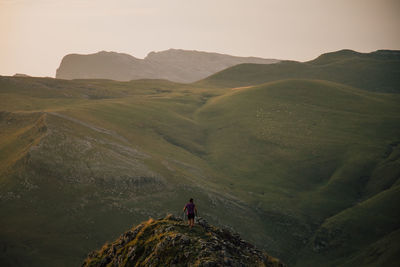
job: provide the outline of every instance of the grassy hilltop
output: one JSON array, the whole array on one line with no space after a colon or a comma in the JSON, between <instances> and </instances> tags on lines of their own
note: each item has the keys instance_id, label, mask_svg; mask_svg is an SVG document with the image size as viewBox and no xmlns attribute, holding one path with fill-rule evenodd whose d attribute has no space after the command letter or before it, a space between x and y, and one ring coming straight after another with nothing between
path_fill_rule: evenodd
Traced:
<instances>
[{"instance_id":1,"label":"grassy hilltop","mask_svg":"<svg viewBox=\"0 0 400 267\"><path fill-rule=\"evenodd\" d=\"M271 65L246 64L235 66L194 84L180 84L162 80L141 80L126 82L103 80L64 80L23 77L0 77L0 213L0 264L8 266L68 266L80 264L88 252L115 238L127 229L151 216L158 217L170 212L178 214L189 197L195 198L201 215L214 224L233 228L245 238L288 264L297 266L338 265L394 265L398 260L400 215L396 209L399 202L400 150L400 84L398 77L399 61L397 51L379 51L365 55L347 50L324 55L311 62L283 62Z\"/></svg>"},{"instance_id":2,"label":"grassy hilltop","mask_svg":"<svg viewBox=\"0 0 400 267\"><path fill-rule=\"evenodd\" d=\"M198 224L189 229L188 224L179 218L169 215L167 217L156 220L152 219L142 223L121 235L118 239L111 243L104 245L100 250L91 252L85 260L82 266L92 267L109 265L126 266L169 266L173 265L182 266L236 266L285 267L286 265L280 261L257 249L251 244L241 239L239 235L227 229L220 229L208 224L204 219L199 218Z\"/></svg>"},{"instance_id":3,"label":"grassy hilltop","mask_svg":"<svg viewBox=\"0 0 400 267\"><path fill-rule=\"evenodd\" d=\"M276 64L267 65L245 64L241 64L215 74L200 82L206 84L217 84L221 86L229 86L233 87L253 85L273 81L285 79L312 79L332 81L371 91L399 93L400 75L399 65L400 63L400 51L380 50L370 53L360 53L350 50L341 50L336 52L324 54L313 60L303 63L292 61L283 61Z\"/></svg>"}]
</instances>

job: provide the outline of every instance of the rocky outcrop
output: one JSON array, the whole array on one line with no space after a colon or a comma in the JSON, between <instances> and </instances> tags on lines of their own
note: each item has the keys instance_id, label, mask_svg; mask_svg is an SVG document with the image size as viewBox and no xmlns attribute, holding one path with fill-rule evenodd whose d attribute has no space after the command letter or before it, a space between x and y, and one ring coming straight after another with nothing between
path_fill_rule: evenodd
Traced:
<instances>
[{"instance_id":1,"label":"rocky outcrop","mask_svg":"<svg viewBox=\"0 0 400 267\"><path fill-rule=\"evenodd\" d=\"M127 54L103 51L93 54L86 55L72 54L66 55L63 59L56 73L56 78L65 79L108 79L122 81L126 81L138 79L166 79L171 81L187 83L196 81L207 77L219 71L238 64L245 63L269 64L278 62L278 60L249 57L237 57L223 54L173 49L170 49L165 51L149 53L147 57L143 59L139 59Z\"/></svg>"},{"instance_id":2,"label":"rocky outcrop","mask_svg":"<svg viewBox=\"0 0 400 267\"><path fill-rule=\"evenodd\" d=\"M257 249L251 244L241 239L239 235L226 229L221 229L210 225L203 219L199 218L196 225L191 230L182 219L169 215L167 217L156 220L151 219L126 232L113 242L105 245L99 250L90 253L82 265L84 267L95 266L99 267L112 266L231 266L286 266L282 262Z\"/></svg>"}]
</instances>

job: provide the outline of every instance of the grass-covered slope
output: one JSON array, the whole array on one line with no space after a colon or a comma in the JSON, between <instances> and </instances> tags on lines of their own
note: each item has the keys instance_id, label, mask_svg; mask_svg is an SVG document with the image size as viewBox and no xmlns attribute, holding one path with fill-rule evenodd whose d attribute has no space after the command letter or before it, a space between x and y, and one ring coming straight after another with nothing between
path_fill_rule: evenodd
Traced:
<instances>
[{"instance_id":1,"label":"grass-covered slope","mask_svg":"<svg viewBox=\"0 0 400 267\"><path fill-rule=\"evenodd\" d=\"M228 225L239 225L240 219L248 215L245 204L215 184L215 179L223 176L215 173L198 155L202 155L202 131L191 117L193 110L211 96L200 89L197 94L187 88L179 89L179 85L164 81L138 81L127 83L107 81L57 81L52 79L16 78L0 78L1 107L7 111L1 112L1 143L0 210L3 215L0 220L1 247L0 262L8 266L69 266L79 264L88 251L114 237L133 223L137 223L150 216L159 216L169 212L178 212L190 196L200 200L201 213L216 223ZM256 221L242 227L242 231L249 232L251 228L260 228L262 224Z\"/></svg>"},{"instance_id":2,"label":"grass-covered slope","mask_svg":"<svg viewBox=\"0 0 400 267\"><path fill-rule=\"evenodd\" d=\"M164 216L166 212L179 213L188 198L193 197L202 216L214 224L234 228L246 239L291 265L310 266L367 263L371 265L381 263L390 264L396 261L398 237L398 218L394 210L398 197L400 126L400 96L396 94L371 92L369 87L364 87L357 68L352 70L352 79L346 84L324 80L289 79L266 82L269 73L260 72L259 79L248 76L244 71L230 77L233 87L224 82L223 86L204 82L186 85L160 80L143 80L128 82L101 80L63 80L15 77L0 77L0 213L0 264L8 266L69 266L79 264L88 252L115 238L125 229L148 218ZM335 60L326 55L312 63L316 66L333 65L344 60L342 51ZM237 88L238 78L246 80L247 87ZM370 221L370 228L357 227L362 221ZM382 62L382 51L374 55ZM397 86L396 80L391 80L391 89ZM391 61L394 52L388 52Z\"/></svg>"},{"instance_id":3,"label":"grass-covered slope","mask_svg":"<svg viewBox=\"0 0 400 267\"><path fill-rule=\"evenodd\" d=\"M231 182L229 187L255 207L268 226L268 233L278 231L290 245L275 241L267 246L273 252L275 248L288 257L296 257L292 252L303 242L307 242L308 233L326 218L352 206L357 202L390 187L398 181L399 169L399 162L386 161L386 153L398 139L400 135L399 118L400 112L397 95L380 95L325 81L289 80L269 83L264 85L236 90L211 100L198 111L197 116L199 121L207 125L208 132L206 144L208 161L213 163L216 168L228 174ZM287 221L282 227L282 221Z\"/></svg>"},{"instance_id":4,"label":"grass-covered slope","mask_svg":"<svg viewBox=\"0 0 400 267\"><path fill-rule=\"evenodd\" d=\"M365 154L360 156L357 152L361 150L372 153L377 152L381 156L397 139L400 129L397 125L400 111L398 104L399 95L383 95L370 93L343 85L324 81L294 80L286 80L239 90L235 90L211 100L197 111L196 118L207 130L206 146L208 151L207 158L221 169L237 174L242 172L247 177L270 176L268 189L275 183L273 177L291 174L295 176L285 176L285 187L308 190L321 185L326 189L336 184L328 179L342 162L367 160L371 155ZM245 183L243 175L237 178ZM268 165L262 164L269 161Z\"/></svg>"},{"instance_id":5,"label":"grass-covered slope","mask_svg":"<svg viewBox=\"0 0 400 267\"><path fill-rule=\"evenodd\" d=\"M146 266L261 266L281 267L286 266L282 262L257 249L251 244L241 239L239 235L226 229L220 229L209 224L203 219L198 219L199 224L191 228L180 218L169 215L166 217L158 220L150 219L146 222L142 223L121 235L118 239L111 243L106 244L98 251L91 252L84 262L82 266Z\"/></svg>"},{"instance_id":6,"label":"grass-covered slope","mask_svg":"<svg viewBox=\"0 0 400 267\"><path fill-rule=\"evenodd\" d=\"M200 82L201 84L234 87L253 85L268 82L285 79L311 79L324 80L341 83L371 91L382 92L400 92L400 51L380 50L370 53L360 53L349 50L342 50L336 52L324 54L314 60L307 62L283 61L273 65L242 64L229 68L213 75Z\"/></svg>"},{"instance_id":7,"label":"grass-covered slope","mask_svg":"<svg viewBox=\"0 0 400 267\"><path fill-rule=\"evenodd\" d=\"M396 256L400 251L398 235L400 220L400 216L397 205L400 201L400 187L396 185L388 189L337 214L324 222L315 234L309 245L306 249L302 257L298 262L298 266L322 265L337 266L341 265L346 266L396 266L398 262Z\"/></svg>"}]
</instances>

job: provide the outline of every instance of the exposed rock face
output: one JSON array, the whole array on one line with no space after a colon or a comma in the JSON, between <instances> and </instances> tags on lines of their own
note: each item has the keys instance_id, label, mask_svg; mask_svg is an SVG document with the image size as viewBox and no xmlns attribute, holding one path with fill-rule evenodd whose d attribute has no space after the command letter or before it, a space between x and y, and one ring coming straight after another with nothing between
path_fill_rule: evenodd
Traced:
<instances>
[{"instance_id":1,"label":"exposed rock face","mask_svg":"<svg viewBox=\"0 0 400 267\"><path fill-rule=\"evenodd\" d=\"M197 81L224 69L238 64L245 63L269 64L278 62L278 60L249 57L238 57L222 54L184 50L170 49L165 51L149 53L147 57L143 59L139 59L127 54L103 51L93 54L86 55L72 54L66 55L63 59L56 73L56 78L65 79L93 79L97 78L124 81L139 79L165 79L177 82L187 83Z\"/></svg>"},{"instance_id":2,"label":"exposed rock face","mask_svg":"<svg viewBox=\"0 0 400 267\"><path fill-rule=\"evenodd\" d=\"M90 253L82 265L83 266L200 266L286 266L282 262L257 249L251 244L241 239L239 235L228 230L224 229L220 229L210 225L203 219L199 218L196 225L191 230L182 219L169 215L165 218L157 220L152 219L143 223L121 235L117 240L109 244L104 245L102 249Z\"/></svg>"}]
</instances>

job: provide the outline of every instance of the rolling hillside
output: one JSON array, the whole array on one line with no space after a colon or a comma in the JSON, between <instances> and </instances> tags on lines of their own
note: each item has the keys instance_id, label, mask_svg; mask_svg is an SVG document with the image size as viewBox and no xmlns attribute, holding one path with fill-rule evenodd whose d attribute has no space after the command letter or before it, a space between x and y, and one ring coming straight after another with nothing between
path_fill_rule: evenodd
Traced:
<instances>
[{"instance_id":1,"label":"rolling hillside","mask_svg":"<svg viewBox=\"0 0 400 267\"><path fill-rule=\"evenodd\" d=\"M269 245L268 250L285 253L283 258L293 260L295 248L311 241L311 251L318 246L321 232L327 227L324 220L333 221L344 209L351 213L355 204L367 201L371 206L365 205L364 213L383 214L363 231L352 228L344 229L346 238L337 240L334 233L322 238L326 247L317 252L324 252L320 264L326 264L327 256L332 252L332 266L343 263L334 246L330 250L330 242L337 242L336 246L345 245L339 242L351 242L348 236L350 232L353 238L359 238L358 247L349 245L344 251L348 252L359 252L367 245L398 229L400 222L400 216L395 212L398 201L394 199L375 204L374 195L391 190L393 199L397 197L399 175L398 138L400 133L398 96L373 94L343 85L322 81L296 80L285 80L237 90L214 99L198 110L198 119L207 125L208 133L206 145L209 152L206 159L231 177L231 187L241 199L245 199L255 207L271 232L280 237L291 245L275 243ZM368 236L367 230L378 227L376 235L366 242L362 235ZM354 228L366 218L360 219L354 216L345 223L353 223ZM397 244L392 242L388 246L398 251ZM385 202L387 211L378 209ZM311 233L316 233L314 239L308 240ZM304 266L314 266L314 262L308 262ZM315 260L313 253L310 259Z\"/></svg>"},{"instance_id":2,"label":"rolling hillside","mask_svg":"<svg viewBox=\"0 0 400 267\"><path fill-rule=\"evenodd\" d=\"M157 218L168 213L179 215L188 198L194 197L201 216L216 225L234 229L244 238L291 266L385 265L394 266L398 262L400 217L398 212L400 165L400 95L382 91L398 91L398 81L393 75L398 69L387 67L397 60L393 53L386 57L382 51L366 55L340 51L308 63L282 62L274 66L313 66L316 77L309 77L309 71L295 77L267 71L272 65L239 65L194 84L182 84L161 80L141 80L126 82L103 80L67 80L21 77L0 77L0 213L0 264L8 266L68 266L80 264L89 252L118 237L120 233L151 216ZM365 55L365 68L354 68L347 64L340 68L337 62L360 60ZM380 83L378 74L386 72L391 78ZM333 67L338 69L333 79L328 79ZM375 75L364 76L365 69L374 70ZM378 57L379 65L372 64L371 55ZM366 78L374 84L364 86Z\"/></svg>"},{"instance_id":3,"label":"rolling hillside","mask_svg":"<svg viewBox=\"0 0 400 267\"><path fill-rule=\"evenodd\" d=\"M324 80L346 84L355 87L371 91L381 92L396 93L400 93L400 51L394 50L380 50L370 53L360 53L349 50L342 50L340 51L324 54L313 60L308 62L282 61L276 64L270 65L241 64L222 71L211 76L202 82L204 85L214 85L232 87L246 86L284 79L311 79Z\"/></svg>"}]
</instances>

